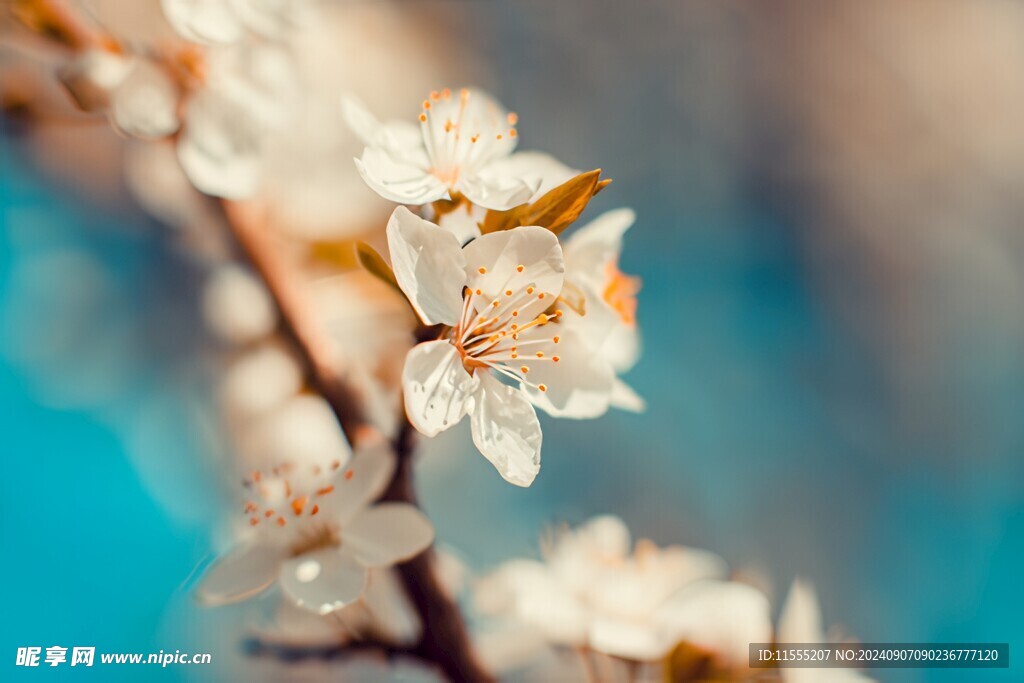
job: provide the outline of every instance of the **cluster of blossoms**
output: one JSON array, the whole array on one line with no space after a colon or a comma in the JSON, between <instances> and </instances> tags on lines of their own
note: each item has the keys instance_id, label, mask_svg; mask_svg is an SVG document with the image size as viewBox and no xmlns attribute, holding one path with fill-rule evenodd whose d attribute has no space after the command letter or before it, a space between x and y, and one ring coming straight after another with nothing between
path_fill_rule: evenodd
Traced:
<instances>
[{"instance_id":1,"label":"cluster of blossoms","mask_svg":"<svg viewBox=\"0 0 1024 683\"><path fill-rule=\"evenodd\" d=\"M124 12L120 3L101 3L90 13L101 30L100 36L61 70L61 80L84 111L105 111L116 128L129 136L146 140L174 138L179 162L192 184L203 193L234 199L250 195L260 184L264 161L261 147L270 136L284 132L292 121L290 104L297 96L297 87L288 40L307 12L309 1L267 2L259 0L143 1L131 12Z\"/></svg>"},{"instance_id":2,"label":"cluster of blossoms","mask_svg":"<svg viewBox=\"0 0 1024 683\"><path fill-rule=\"evenodd\" d=\"M508 482L529 487L539 471L542 434L535 407L555 417L595 418L612 406L640 410L644 402L617 376L634 365L640 348L635 313L639 281L617 270L623 235L635 219L631 210L609 211L561 243L558 237L602 186L598 172L577 174L544 153L515 153L518 118L480 90L432 91L423 102L418 125L402 122L381 123L354 99L345 103L348 123L367 146L356 165L369 186L387 199L420 207L419 215L400 205L392 214L386 232L392 270L381 274L397 283L423 324L426 340L408 352L402 376L406 414L413 427L431 437L471 416L473 443Z\"/></svg>"},{"instance_id":3,"label":"cluster of blossoms","mask_svg":"<svg viewBox=\"0 0 1024 683\"><path fill-rule=\"evenodd\" d=\"M541 543L543 560L511 559L477 582L474 595L477 610L496 619L492 630L496 637L483 638L484 652L498 669L514 670L530 666L546 678L582 678L579 658L552 658L552 654L575 652L586 668L599 672L600 680L616 680L616 662L631 662L634 667L660 668L659 678L670 680L747 680L766 673L748 669L748 645L757 642L824 643L815 591L803 581L796 580L783 607L778 627L773 629L768 598L755 586L727 579L725 562L712 553L680 546L659 547L645 538L632 545L627 526L616 516L600 516L573 530L563 528ZM869 680L850 669L782 669L783 680L793 683L805 681L853 682Z\"/></svg>"}]
</instances>

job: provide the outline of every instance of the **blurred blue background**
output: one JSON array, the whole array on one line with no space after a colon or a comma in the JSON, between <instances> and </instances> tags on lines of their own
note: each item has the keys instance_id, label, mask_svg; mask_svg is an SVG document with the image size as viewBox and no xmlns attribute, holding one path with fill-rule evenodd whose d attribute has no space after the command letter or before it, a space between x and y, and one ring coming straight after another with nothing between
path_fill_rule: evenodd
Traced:
<instances>
[{"instance_id":1,"label":"blurred blue background","mask_svg":"<svg viewBox=\"0 0 1024 683\"><path fill-rule=\"evenodd\" d=\"M941 3L944 21L913 30L928 12L920 2L829 12L798 2L781 3L772 16L745 3L572 3L514 3L428 4L468 27L493 72L487 85L519 113L526 148L545 149L580 169L601 166L615 181L584 217L621 204L636 207L640 219L628 236L621 270L643 277L639 316L645 339L644 357L628 379L648 401L648 412L581 423L546 420L543 473L528 491L504 485L458 430L427 444L419 466L422 499L444 541L480 570L514 554L535 552L538 532L554 522L616 511L639 536L713 549L744 575L761 579L778 607L792 578L807 577L818 589L825 620L864 641L1010 641L1011 663L1023 643L1024 561L1024 367L1020 201L1019 116L1007 127L1003 110L1024 103L1024 88L999 49L998 26L1024 27L1015 12L1004 17L994 3ZM230 658L235 641L216 627L236 615L202 611L188 598L188 579L214 548L221 494L210 461L209 387L194 294L194 267L169 253L158 229L134 212L98 207L42 176L10 133L0 143L0 285L4 346L0 361L0 403L6 473L2 479L3 657L23 646L92 645L112 651L155 651L217 643L214 657ZM882 681L1021 680L1016 666L1010 671L878 671ZM139 668L109 667L59 673L73 679L140 680ZM145 678L215 680L225 668L145 670ZM88 292L59 278L78 269L89 271ZM947 59L961 60L967 75L931 73ZM480 78L476 65L455 66L456 76ZM970 104L995 87L1003 99ZM15 671L27 680L59 672ZM928 113L952 109L950 120Z\"/></svg>"}]
</instances>

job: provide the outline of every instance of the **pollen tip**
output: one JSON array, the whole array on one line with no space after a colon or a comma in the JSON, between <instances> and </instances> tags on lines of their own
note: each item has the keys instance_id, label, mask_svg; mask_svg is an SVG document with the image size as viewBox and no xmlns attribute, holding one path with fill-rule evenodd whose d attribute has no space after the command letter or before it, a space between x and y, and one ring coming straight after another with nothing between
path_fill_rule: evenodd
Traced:
<instances>
[{"instance_id":1,"label":"pollen tip","mask_svg":"<svg viewBox=\"0 0 1024 683\"><path fill-rule=\"evenodd\" d=\"M533 288L532 286L527 288L527 294L533 294L534 290L534 286Z\"/></svg>"},{"instance_id":2,"label":"pollen tip","mask_svg":"<svg viewBox=\"0 0 1024 683\"><path fill-rule=\"evenodd\" d=\"M538 299L544 299L545 297L545 293L541 292L542 293L538 294Z\"/></svg>"},{"instance_id":3,"label":"pollen tip","mask_svg":"<svg viewBox=\"0 0 1024 683\"><path fill-rule=\"evenodd\" d=\"M322 496L327 495L333 492L335 488L334 485L329 485L324 487L317 490L315 495Z\"/></svg>"},{"instance_id":4,"label":"pollen tip","mask_svg":"<svg viewBox=\"0 0 1024 683\"><path fill-rule=\"evenodd\" d=\"M526 366L521 366L520 370L521 370L522 373L526 374L529 372L529 368Z\"/></svg>"},{"instance_id":5,"label":"pollen tip","mask_svg":"<svg viewBox=\"0 0 1024 683\"><path fill-rule=\"evenodd\" d=\"M270 509L268 509L264 514L265 517L269 518L274 516L275 512L274 510Z\"/></svg>"},{"instance_id":6,"label":"pollen tip","mask_svg":"<svg viewBox=\"0 0 1024 683\"><path fill-rule=\"evenodd\" d=\"M260 521L258 517L251 517L249 520L250 526L254 526L258 525Z\"/></svg>"},{"instance_id":7,"label":"pollen tip","mask_svg":"<svg viewBox=\"0 0 1024 683\"><path fill-rule=\"evenodd\" d=\"M348 481L352 480L354 476L354 471L352 470L348 470L344 475L345 480Z\"/></svg>"},{"instance_id":8,"label":"pollen tip","mask_svg":"<svg viewBox=\"0 0 1024 683\"><path fill-rule=\"evenodd\" d=\"M517 272L523 272L524 268L524 265L521 264L516 266L518 267L516 268Z\"/></svg>"},{"instance_id":9,"label":"pollen tip","mask_svg":"<svg viewBox=\"0 0 1024 683\"><path fill-rule=\"evenodd\" d=\"M509 112L507 116L507 120L508 124L513 126L518 123L518 115L514 112Z\"/></svg>"},{"instance_id":10,"label":"pollen tip","mask_svg":"<svg viewBox=\"0 0 1024 683\"><path fill-rule=\"evenodd\" d=\"M278 526L282 527L286 525L286 520L282 517L278 517L276 521Z\"/></svg>"},{"instance_id":11,"label":"pollen tip","mask_svg":"<svg viewBox=\"0 0 1024 683\"><path fill-rule=\"evenodd\" d=\"M513 138L517 137L517 130L513 128L509 130L509 136Z\"/></svg>"},{"instance_id":12,"label":"pollen tip","mask_svg":"<svg viewBox=\"0 0 1024 683\"><path fill-rule=\"evenodd\" d=\"M513 292L512 290L506 290L505 292L506 296L512 296Z\"/></svg>"},{"instance_id":13,"label":"pollen tip","mask_svg":"<svg viewBox=\"0 0 1024 683\"><path fill-rule=\"evenodd\" d=\"M478 289L476 289L474 293L476 294L474 295L482 295L482 290Z\"/></svg>"},{"instance_id":14,"label":"pollen tip","mask_svg":"<svg viewBox=\"0 0 1024 683\"><path fill-rule=\"evenodd\" d=\"M427 118L426 114L425 113L421 113L419 116L419 120L422 122L426 122Z\"/></svg>"},{"instance_id":15,"label":"pollen tip","mask_svg":"<svg viewBox=\"0 0 1024 683\"><path fill-rule=\"evenodd\" d=\"M558 356L553 356L552 359L552 361L556 363L560 361L560 357Z\"/></svg>"},{"instance_id":16,"label":"pollen tip","mask_svg":"<svg viewBox=\"0 0 1024 683\"><path fill-rule=\"evenodd\" d=\"M484 267L482 266L478 268L478 273L481 274L485 274L487 273L487 269Z\"/></svg>"},{"instance_id":17,"label":"pollen tip","mask_svg":"<svg viewBox=\"0 0 1024 683\"><path fill-rule=\"evenodd\" d=\"M294 514L297 516L301 515L308 501L308 498L305 496L301 496L294 499L291 504Z\"/></svg>"},{"instance_id":18,"label":"pollen tip","mask_svg":"<svg viewBox=\"0 0 1024 683\"><path fill-rule=\"evenodd\" d=\"M544 353L542 352L537 352L536 355L538 358L542 358L544 357Z\"/></svg>"},{"instance_id":19,"label":"pollen tip","mask_svg":"<svg viewBox=\"0 0 1024 683\"><path fill-rule=\"evenodd\" d=\"M434 100L438 100L441 96L439 92L435 90L430 92L430 97Z\"/></svg>"},{"instance_id":20,"label":"pollen tip","mask_svg":"<svg viewBox=\"0 0 1024 683\"><path fill-rule=\"evenodd\" d=\"M543 392L546 392L547 390L547 386L544 384L540 384L539 386L538 384L538 389Z\"/></svg>"},{"instance_id":21,"label":"pollen tip","mask_svg":"<svg viewBox=\"0 0 1024 683\"><path fill-rule=\"evenodd\" d=\"M496 135L496 139L498 140L502 140L503 136L500 133Z\"/></svg>"},{"instance_id":22,"label":"pollen tip","mask_svg":"<svg viewBox=\"0 0 1024 683\"><path fill-rule=\"evenodd\" d=\"M315 504L312 506L311 513L310 511L311 516L316 515L319 511L319 506Z\"/></svg>"},{"instance_id":23,"label":"pollen tip","mask_svg":"<svg viewBox=\"0 0 1024 683\"><path fill-rule=\"evenodd\" d=\"M451 92L450 88L444 88L441 94L442 98L449 99L451 96Z\"/></svg>"},{"instance_id":24,"label":"pollen tip","mask_svg":"<svg viewBox=\"0 0 1024 683\"><path fill-rule=\"evenodd\" d=\"M556 344L560 342L561 338L558 336L554 336L553 338L553 342L556 343Z\"/></svg>"}]
</instances>

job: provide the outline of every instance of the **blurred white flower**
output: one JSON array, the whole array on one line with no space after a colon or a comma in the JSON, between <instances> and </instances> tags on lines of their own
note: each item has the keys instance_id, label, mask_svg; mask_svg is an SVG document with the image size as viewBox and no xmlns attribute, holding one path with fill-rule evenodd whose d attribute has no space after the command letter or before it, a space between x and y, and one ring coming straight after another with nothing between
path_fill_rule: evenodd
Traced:
<instances>
[{"instance_id":1,"label":"blurred white flower","mask_svg":"<svg viewBox=\"0 0 1024 683\"><path fill-rule=\"evenodd\" d=\"M401 294L363 269L311 282L309 293L310 309L333 344L336 352L333 356L338 368L343 368L347 382L358 390L366 417L376 429L388 436L393 436L401 419L401 377L403 360L414 343L415 318Z\"/></svg>"},{"instance_id":2,"label":"blurred white flower","mask_svg":"<svg viewBox=\"0 0 1024 683\"><path fill-rule=\"evenodd\" d=\"M324 615L352 604L364 594L370 569L386 567L411 558L428 548L434 537L433 527L421 511L408 503L373 503L387 486L395 466L394 456L381 438L359 451L347 469L339 459L324 466L298 466L287 463L268 471L254 470L247 481L251 496L244 506L255 535L231 550L210 567L197 589L200 599L209 604L225 604L253 597L278 580L284 594L298 606Z\"/></svg>"},{"instance_id":3,"label":"blurred white flower","mask_svg":"<svg viewBox=\"0 0 1024 683\"><path fill-rule=\"evenodd\" d=\"M419 431L431 437L457 423L467 414L472 415L473 443L507 481L520 486L530 486L540 467L541 430L533 405L555 416L581 418L598 416L608 409L613 377L606 363L592 353L576 332L561 326L562 310L556 307L563 282L563 256L556 236L545 228L526 226L481 236L463 248L450 233L398 206L387 226L388 243L397 282L425 324L445 324L441 338L417 345L407 355L402 378L407 416Z\"/></svg>"},{"instance_id":4,"label":"blurred white flower","mask_svg":"<svg viewBox=\"0 0 1024 683\"><path fill-rule=\"evenodd\" d=\"M637 298L641 283L638 277L624 275L618 268L623 236L636 219L632 209L617 209L605 213L572 234L564 243L566 290L571 290L583 300L582 315L570 308L567 313L566 324L581 329L581 336L593 345L596 352L607 360L616 374L626 372L634 366L640 355L640 337L636 319ZM612 406L637 411L644 409L644 401L622 380L616 379L612 395Z\"/></svg>"},{"instance_id":5,"label":"blurred white flower","mask_svg":"<svg viewBox=\"0 0 1024 683\"><path fill-rule=\"evenodd\" d=\"M202 313L207 326L222 340L235 344L242 344L257 340L270 334L277 324L278 314L269 293L263 283L248 270L233 263L216 268L205 283L202 295Z\"/></svg>"},{"instance_id":6,"label":"blurred white flower","mask_svg":"<svg viewBox=\"0 0 1024 683\"><path fill-rule=\"evenodd\" d=\"M434 91L423 103L419 129L405 122L380 123L360 103L350 98L345 101L345 116L349 125L367 146L356 165L367 184L384 198L403 204L420 205L461 195L477 206L503 211L529 200L541 185L549 157L535 153L512 154L517 142L516 115L507 111L489 95L479 90L462 89L454 99L450 90Z\"/></svg>"},{"instance_id":7,"label":"blurred white flower","mask_svg":"<svg viewBox=\"0 0 1024 683\"><path fill-rule=\"evenodd\" d=\"M629 531L617 516L596 517L575 531L563 530L546 546L544 562L521 559L509 561L479 583L475 596L480 611L526 623L553 645L588 648L602 653L640 662L662 659L682 640L746 661L746 648L752 636L771 638L768 600L752 587L720 580L726 571L723 561L712 553L676 546L662 548L641 539L631 551Z\"/></svg>"},{"instance_id":8,"label":"blurred white flower","mask_svg":"<svg viewBox=\"0 0 1024 683\"><path fill-rule=\"evenodd\" d=\"M789 643L824 643L829 642L822 628L820 607L813 587L804 580L795 579L781 611L775 642L782 644ZM835 668L821 669L785 667L780 669L783 681L787 683L862 683L874 680L858 671L847 668Z\"/></svg>"},{"instance_id":9,"label":"blurred white flower","mask_svg":"<svg viewBox=\"0 0 1024 683\"><path fill-rule=\"evenodd\" d=\"M192 184L203 193L233 200L251 196L260 188L265 170L265 139L288 126L300 87L287 42L258 40L241 29L245 20L270 13L288 14L286 7L306 8L307 3L267 3L250 0L166 0L162 6L178 36L169 31L143 30L144 23L162 25L159 8L151 7L133 22L118 22L116 8L106 7L93 14L101 24L119 28L113 36L124 49L98 48L79 54L61 70L61 80L83 110L107 112L113 124L128 135L145 139L161 139L181 131L176 141L180 163Z\"/></svg>"}]
</instances>

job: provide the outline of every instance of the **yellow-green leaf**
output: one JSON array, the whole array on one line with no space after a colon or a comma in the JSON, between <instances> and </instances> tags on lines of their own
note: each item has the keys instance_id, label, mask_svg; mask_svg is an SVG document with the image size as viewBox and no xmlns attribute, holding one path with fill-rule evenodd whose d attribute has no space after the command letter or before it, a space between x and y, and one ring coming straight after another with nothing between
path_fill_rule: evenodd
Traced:
<instances>
[{"instance_id":1,"label":"yellow-green leaf","mask_svg":"<svg viewBox=\"0 0 1024 683\"><path fill-rule=\"evenodd\" d=\"M379 279L400 291L396 278L392 269L378 252L371 246L365 242L359 241L356 244L356 254L360 264L368 271Z\"/></svg>"}]
</instances>

